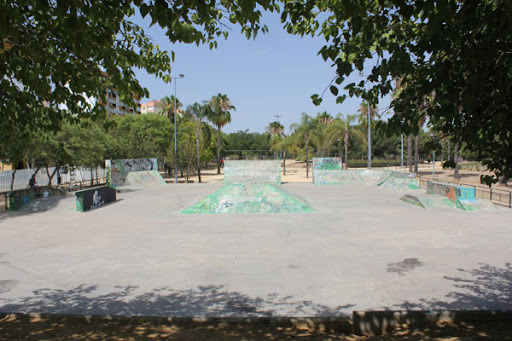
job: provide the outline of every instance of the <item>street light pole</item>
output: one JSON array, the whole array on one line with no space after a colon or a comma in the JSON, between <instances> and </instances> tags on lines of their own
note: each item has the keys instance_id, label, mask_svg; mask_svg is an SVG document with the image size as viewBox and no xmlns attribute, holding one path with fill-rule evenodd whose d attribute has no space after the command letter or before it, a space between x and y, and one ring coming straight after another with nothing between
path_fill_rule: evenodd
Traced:
<instances>
[{"instance_id":1,"label":"street light pole","mask_svg":"<svg viewBox=\"0 0 512 341\"><path fill-rule=\"evenodd\" d=\"M368 127L368 169L371 169L371 120L370 109L370 105L369 101L367 102L368 106L368 111L367 115L368 115L367 121Z\"/></svg>"},{"instance_id":2,"label":"street light pole","mask_svg":"<svg viewBox=\"0 0 512 341\"><path fill-rule=\"evenodd\" d=\"M403 169L403 134L401 134L401 169Z\"/></svg>"},{"instance_id":3,"label":"street light pole","mask_svg":"<svg viewBox=\"0 0 512 341\"><path fill-rule=\"evenodd\" d=\"M173 80L174 78L175 84L174 107L175 111L174 120L174 141L175 145L174 152L175 175L175 184L179 183L178 182L177 175L178 168L177 163L177 98L176 100L177 92L177 79L180 78L184 78L184 74L179 74L179 77L172 77Z\"/></svg>"}]
</instances>

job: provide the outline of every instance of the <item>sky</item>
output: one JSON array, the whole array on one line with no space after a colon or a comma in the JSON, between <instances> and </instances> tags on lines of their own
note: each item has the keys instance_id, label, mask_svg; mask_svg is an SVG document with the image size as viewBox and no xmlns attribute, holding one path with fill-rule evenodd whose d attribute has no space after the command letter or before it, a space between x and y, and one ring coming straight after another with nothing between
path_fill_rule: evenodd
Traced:
<instances>
[{"instance_id":1,"label":"sky","mask_svg":"<svg viewBox=\"0 0 512 341\"><path fill-rule=\"evenodd\" d=\"M264 13L261 22L269 27L269 33L259 33L255 40L248 40L240 32L240 26L233 26L227 39L219 39L217 49L211 50L205 45L199 47L194 44L171 44L159 26L149 27L149 21L139 17L134 21L145 28L146 33L164 50L175 52L175 61L171 64L173 77L183 73L185 78L177 80L176 87L177 98L186 106L209 99L219 93L226 94L236 109L231 115L231 122L222 130L228 133L247 130L251 132L264 132L269 123L278 120L285 128L285 134L289 134L291 123L299 122L302 112L314 117L319 112L326 111L333 116L340 114L356 114L361 102L360 98L347 98L343 104L336 104L334 96L327 90L324 95L322 104L318 106L313 105L310 97L314 94L320 94L329 86L335 75L335 69L317 53L326 41L321 37L303 37L290 35L282 27L279 13ZM144 98L142 102L174 95L175 84L167 84L142 70L137 70L136 74L142 86L149 90L151 98ZM378 106L383 108L389 105L389 98L384 98ZM354 79L359 79L359 75L354 75Z\"/></svg>"}]
</instances>

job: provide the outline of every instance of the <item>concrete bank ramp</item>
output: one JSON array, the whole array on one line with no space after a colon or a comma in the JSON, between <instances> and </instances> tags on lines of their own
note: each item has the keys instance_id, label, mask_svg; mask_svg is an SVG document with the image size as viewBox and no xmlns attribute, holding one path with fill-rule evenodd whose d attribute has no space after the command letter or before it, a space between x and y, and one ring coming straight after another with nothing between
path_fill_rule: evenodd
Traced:
<instances>
[{"instance_id":1,"label":"concrete bank ramp","mask_svg":"<svg viewBox=\"0 0 512 341\"><path fill-rule=\"evenodd\" d=\"M167 184L158 172L157 159L155 158L146 158L144 159L121 159L107 160L105 161L107 172L107 185L116 188L125 186L136 187L143 187L156 185Z\"/></svg>"},{"instance_id":2,"label":"concrete bank ramp","mask_svg":"<svg viewBox=\"0 0 512 341\"><path fill-rule=\"evenodd\" d=\"M422 208L434 208L438 207L451 208L457 208L466 211L495 211L499 209L490 201L475 198L475 188L451 183L435 182L429 181L427 187L427 194L417 195L405 195L401 200L415 205Z\"/></svg>"},{"instance_id":3,"label":"concrete bank ramp","mask_svg":"<svg viewBox=\"0 0 512 341\"><path fill-rule=\"evenodd\" d=\"M249 184L230 184L225 186L197 203L182 211L185 214L240 214L263 213L311 213L316 212L309 204L292 194L287 192L282 189L270 184Z\"/></svg>"},{"instance_id":4,"label":"concrete bank ramp","mask_svg":"<svg viewBox=\"0 0 512 341\"><path fill-rule=\"evenodd\" d=\"M132 187L142 187L158 185L165 185L166 183L158 171L154 170L155 171L150 171L132 172L128 174L125 180L125 185Z\"/></svg>"},{"instance_id":5,"label":"concrete bank ramp","mask_svg":"<svg viewBox=\"0 0 512 341\"><path fill-rule=\"evenodd\" d=\"M281 185L281 160L226 160L224 166L224 183L227 184L241 183L258 184L270 184Z\"/></svg>"},{"instance_id":6,"label":"concrete bank ramp","mask_svg":"<svg viewBox=\"0 0 512 341\"><path fill-rule=\"evenodd\" d=\"M407 191L420 189L417 179L416 178L416 174L389 170L383 170L365 169L361 170L355 169L348 170L332 169L313 169L313 182L317 185L335 185L358 184L363 184L369 186L377 186L397 191Z\"/></svg>"}]
</instances>

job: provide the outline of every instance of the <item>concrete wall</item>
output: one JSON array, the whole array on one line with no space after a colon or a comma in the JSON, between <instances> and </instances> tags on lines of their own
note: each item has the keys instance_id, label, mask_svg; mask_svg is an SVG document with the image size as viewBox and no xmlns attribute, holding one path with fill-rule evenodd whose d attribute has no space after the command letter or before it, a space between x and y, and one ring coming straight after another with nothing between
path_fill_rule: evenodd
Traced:
<instances>
[{"instance_id":1,"label":"concrete wall","mask_svg":"<svg viewBox=\"0 0 512 341\"><path fill-rule=\"evenodd\" d=\"M100 207L107 203L116 201L116 190L106 186L94 188L75 192L76 200L76 205L77 211L82 212L94 208Z\"/></svg>"},{"instance_id":2,"label":"concrete wall","mask_svg":"<svg viewBox=\"0 0 512 341\"><path fill-rule=\"evenodd\" d=\"M123 186L127 185L127 178L129 173L145 171L145 172L158 170L157 162L157 158L146 158L144 159L126 159L106 160L105 163L107 170L106 182L108 186L116 187Z\"/></svg>"},{"instance_id":3,"label":"concrete wall","mask_svg":"<svg viewBox=\"0 0 512 341\"><path fill-rule=\"evenodd\" d=\"M281 184L281 160L226 160L224 164L224 183L227 184L239 183L268 184Z\"/></svg>"},{"instance_id":4,"label":"concrete wall","mask_svg":"<svg viewBox=\"0 0 512 341\"><path fill-rule=\"evenodd\" d=\"M23 189L14 191L8 193L8 206L9 210L14 211L19 210L22 206L30 201L36 197L35 189L30 188ZM41 186L41 195L48 196L53 196L66 195L66 193L54 188L46 186Z\"/></svg>"}]
</instances>

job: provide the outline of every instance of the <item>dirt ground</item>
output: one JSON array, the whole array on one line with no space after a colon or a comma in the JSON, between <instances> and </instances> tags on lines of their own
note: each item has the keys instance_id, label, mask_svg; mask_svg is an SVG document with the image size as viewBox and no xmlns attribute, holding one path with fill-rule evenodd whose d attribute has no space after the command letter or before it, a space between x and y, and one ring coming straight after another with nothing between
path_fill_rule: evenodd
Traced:
<instances>
[{"instance_id":1,"label":"dirt ground","mask_svg":"<svg viewBox=\"0 0 512 341\"><path fill-rule=\"evenodd\" d=\"M467 324L439 323L435 325L416 328L405 326L398 327L392 334L380 336L360 336L343 334L335 330L297 325L292 328L285 328L263 323L253 324L249 322L231 323L175 323L158 320L154 321L139 317L107 319L93 319L76 316L58 316L48 317L8 315L0 318L0 340L186 340L336 340L355 341L366 340L370 341L385 340L411 341L416 340L460 341L487 340L512 340L512 325L501 322L482 323L476 326Z\"/></svg>"}]
</instances>

